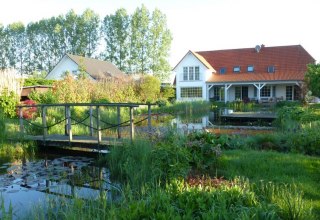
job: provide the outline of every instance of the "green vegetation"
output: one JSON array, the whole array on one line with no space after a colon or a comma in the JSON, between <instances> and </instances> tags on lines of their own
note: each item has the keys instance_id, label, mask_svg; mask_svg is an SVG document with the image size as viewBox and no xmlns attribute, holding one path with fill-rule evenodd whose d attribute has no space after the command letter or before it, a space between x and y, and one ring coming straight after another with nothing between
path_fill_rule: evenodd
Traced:
<instances>
[{"instance_id":1,"label":"green vegetation","mask_svg":"<svg viewBox=\"0 0 320 220\"><path fill-rule=\"evenodd\" d=\"M319 63L317 64L309 64L307 68L307 72L305 76L305 78L307 85L308 88L311 92L313 96L320 97L320 65Z\"/></svg>"},{"instance_id":2,"label":"green vegetation","mask_svg":"<svg viewBox=\"0 0 320 220\"><path fill-rule=\"evenodd\" d=\"M84 56L94 58L100 56L101 59L109 61L113 63L124 72L129 73L140 73L144 74L152 72L160 78L166 78L171 69L168 60L172 38L171 33L167 26L166 16L159 10L149 11L143 4L130 14L123 8L118 10L113 14L107 15L102 19L93 10L87 9L81 14L76 14L73 9L63 15L58 15L50 18L46 18L25 25L20 22L12 23L6 26L0 25L0 35L2 40L0 42L0 58L0 69L12 68L17 69L22 74L28 74L30 75L36 71L42 75L45 72L49 72L66 53ZM97 53L97 49L102 41L105 41L102 54Z\"/></svg>"},{"instance_id":3,"label":"green vegetation","mask_svg":"<svg viewBox=\"0 0 320 220\"><path fill-rule=\"evenodd\" d=\"M110 170L112 182L123 182L122 187L112 190L114 200L108 200L104 195L101 199L87 201L75 198L71 201L62 199L50 201L48 211L51 218L68 219L87 218L104 219L121 219L164 218L185 219L205 218L213 219L217 218L228 219L317 219L320 210L319 193L317 187L319 176L317 171L320 167L320 159L307 156L266 151L242 150L219 150L228 145L227 140L223 138L204 133L193 133L188 136L181 136L171 131L163 139L150 141L142 140L120 146L114 147L106 158L101 158L101 163L108 162ZM44 207L37 207L31 217L40 216ZM206 160L210 160L201 162L200 158Z\"/></svg>"}]
</instances>

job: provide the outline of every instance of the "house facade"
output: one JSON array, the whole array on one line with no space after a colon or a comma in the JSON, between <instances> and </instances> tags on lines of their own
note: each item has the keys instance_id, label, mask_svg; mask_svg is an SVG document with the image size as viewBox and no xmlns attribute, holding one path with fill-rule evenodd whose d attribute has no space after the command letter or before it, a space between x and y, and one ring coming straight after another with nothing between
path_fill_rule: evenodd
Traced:
<instances>
[{"instance_id":1,"label":"house facade","mask_svg":"<svg viewBox=\"0 0 320 220\"><path fill-rule=\"evenodd\" d=\"M113 64L107 61L103 61L91 58L84 57L70 54L66 54L47 75L45 79L52 79L56 80L63 79L66 73L71 74L75 78L79 77L80 72L84 70L84 71L88 77L94 80L98 80L112 78L122 78L128 76L120 70Z\"/></svg>"},{"instance_id":2,"label":"house facade","mask_svg":"<svg viewBox=\"0 0 320 220\"><path fill-rule=\"evenodd\" d=\"M205 100L212 100L225 102L239 100L245 100L250 101L255 100L261 102L267 101L292 100L297 100L301 98L301 91L305 73L307 70L307 64L315 63L315 59L300 45L268 47L258 45L253 48L233 49L227 50L205 51L195 52L189 51L174 68L176 88L176 96L178 101Z\"/></svg>"}]
</instances>

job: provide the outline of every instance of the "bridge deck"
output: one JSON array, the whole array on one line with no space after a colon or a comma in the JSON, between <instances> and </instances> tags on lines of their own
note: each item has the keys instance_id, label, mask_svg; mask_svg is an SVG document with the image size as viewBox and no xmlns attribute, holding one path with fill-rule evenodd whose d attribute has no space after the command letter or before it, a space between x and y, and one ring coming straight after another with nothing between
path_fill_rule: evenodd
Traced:
<instances>
[{"instance_id":1,"label":"bridge deck","mask_svg":"<svg viewBox=\"0 0 320 220\"><path fill-rule=\"evenodd\" d=\"M122 143L128 140L126 139L120 139L102 138L100 143L98 143L97 137L89 136L73 136L73 140L69 141L69 136L61 135L48 135L44 138L41 134L41 136L27 136L26 139L29 140L35 141L39 146L54 147L66 147L64 148L73 147L80 148L84 149L84 148L93 150L94 151L104 150L108 150L110 146L120 145Z\"/></svg>"}]
</instances>

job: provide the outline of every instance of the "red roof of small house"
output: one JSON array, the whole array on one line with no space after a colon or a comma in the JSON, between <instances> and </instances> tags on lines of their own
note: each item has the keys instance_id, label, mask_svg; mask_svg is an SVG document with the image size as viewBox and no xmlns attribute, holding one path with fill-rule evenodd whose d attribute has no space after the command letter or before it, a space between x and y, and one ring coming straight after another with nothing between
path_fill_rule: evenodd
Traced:
<instances>
[{"instance_id":1,"label":"red roof of small house","mask_svg":"<svg viewBox=\"0 0 320 220\"><path fill-rule=\"evenodd\" d=\"M315 59L300 45L269 47L262 46L257 48L232 49L228 50L204 51L194 52L202 57L216 70L206 82L222 82L267 81L290 81L303 80L307 68L307 64L315 63ZM275 66L275 73L268 73L268 66ZM241 71L237 73L233 72L234 66L240 66ZM248 72L247 69L250 64L254 67L254 72ZM223 74L219 73L220 68L226 68L226 72Z\"/></svg>"}]
</instances>

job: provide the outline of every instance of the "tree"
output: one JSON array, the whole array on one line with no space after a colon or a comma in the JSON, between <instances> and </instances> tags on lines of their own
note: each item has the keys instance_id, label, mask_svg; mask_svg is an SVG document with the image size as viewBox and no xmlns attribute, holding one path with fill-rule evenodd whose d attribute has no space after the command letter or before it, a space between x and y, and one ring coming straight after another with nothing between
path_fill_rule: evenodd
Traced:
<instances>
[{"instance_id":1,"label":"tree","mask_svg":"<svg viewBox=\"0 0 320 220\"><path fill-rule=\"evenodd\" d=\"M7 50L9 46L8 45L8 37L5 32L5 30L2 24L0 24L0 70L8 67Z\"/></svg>"},{"instance_id":2,"label":"tree","mask_svg":"<svg viewBox=\"0 0 320 220\"><path fill-rule=\"evenodd\" d=\"M9 47L7 55L9 60L9 66L15 68L19 70L20 74L22 74L26 71L24 71L25 54L27 47L26 35L25 30L25 26L20 22L16 22L18 23L14 23L7 26L6 30L5 30L9 40L9 44L8 47Z\"/></svg>"},{"instance_id":3,"label":"tree","mask_svg":"<svg viewBox=\"0 0 320 220\"><path fill-rule=\"evenodd\" d=\"M141 8L137 8L132 16L131 21L131 34L130 57L130 71L134 73L140 73L144 74L150 72L150 59L149 55L150 47L150 41L149 39L150 35L149 26L150 24L149 11L143 4Z\"/></svg>"},{"instance_id":4,"label":"tree","mask_svg":"<svg viewBox=\"0 0 320 220\"><path fill-rule=\"evenodd\" d=\"M169 52L171 44L172 38L171 33L166 24L166 17L160 10L156 9L152 14L150 32L150 43L151 45L149 55L151 59L151 64L150 68L155 76L156 76L161 80L166 80L169 76L171 67L168 61Z\"/></svg>"},{"instance_id":5,"label":"tree","mask_svg":"<svg viewBox=\"0 0 320 220\"><path fill-rule=\"evenodd\" d=\"M313 97L314 96L320 97L320 63L316 64L309 64L307 67L307 72L305 76L305 80L309 89L312 93Z\"/></svg>"},{"instance_id":6,"label":"tree","mask_svg":"<svg viewBox=\"0 0 320 220\"><path fill-rule=\"evenodd\" d=\"M128 72L129 63L128 65L129 57L129 52L128 52L130 36L129 37L130 18L125 9L121 8L116 11L114 15L109 15L104 18L103 23L102 30L105 42L106 42L106 47L105 51L103 55L104 59L109 61L115 64L121 71Z\"/></svg>"}]
</instances>

